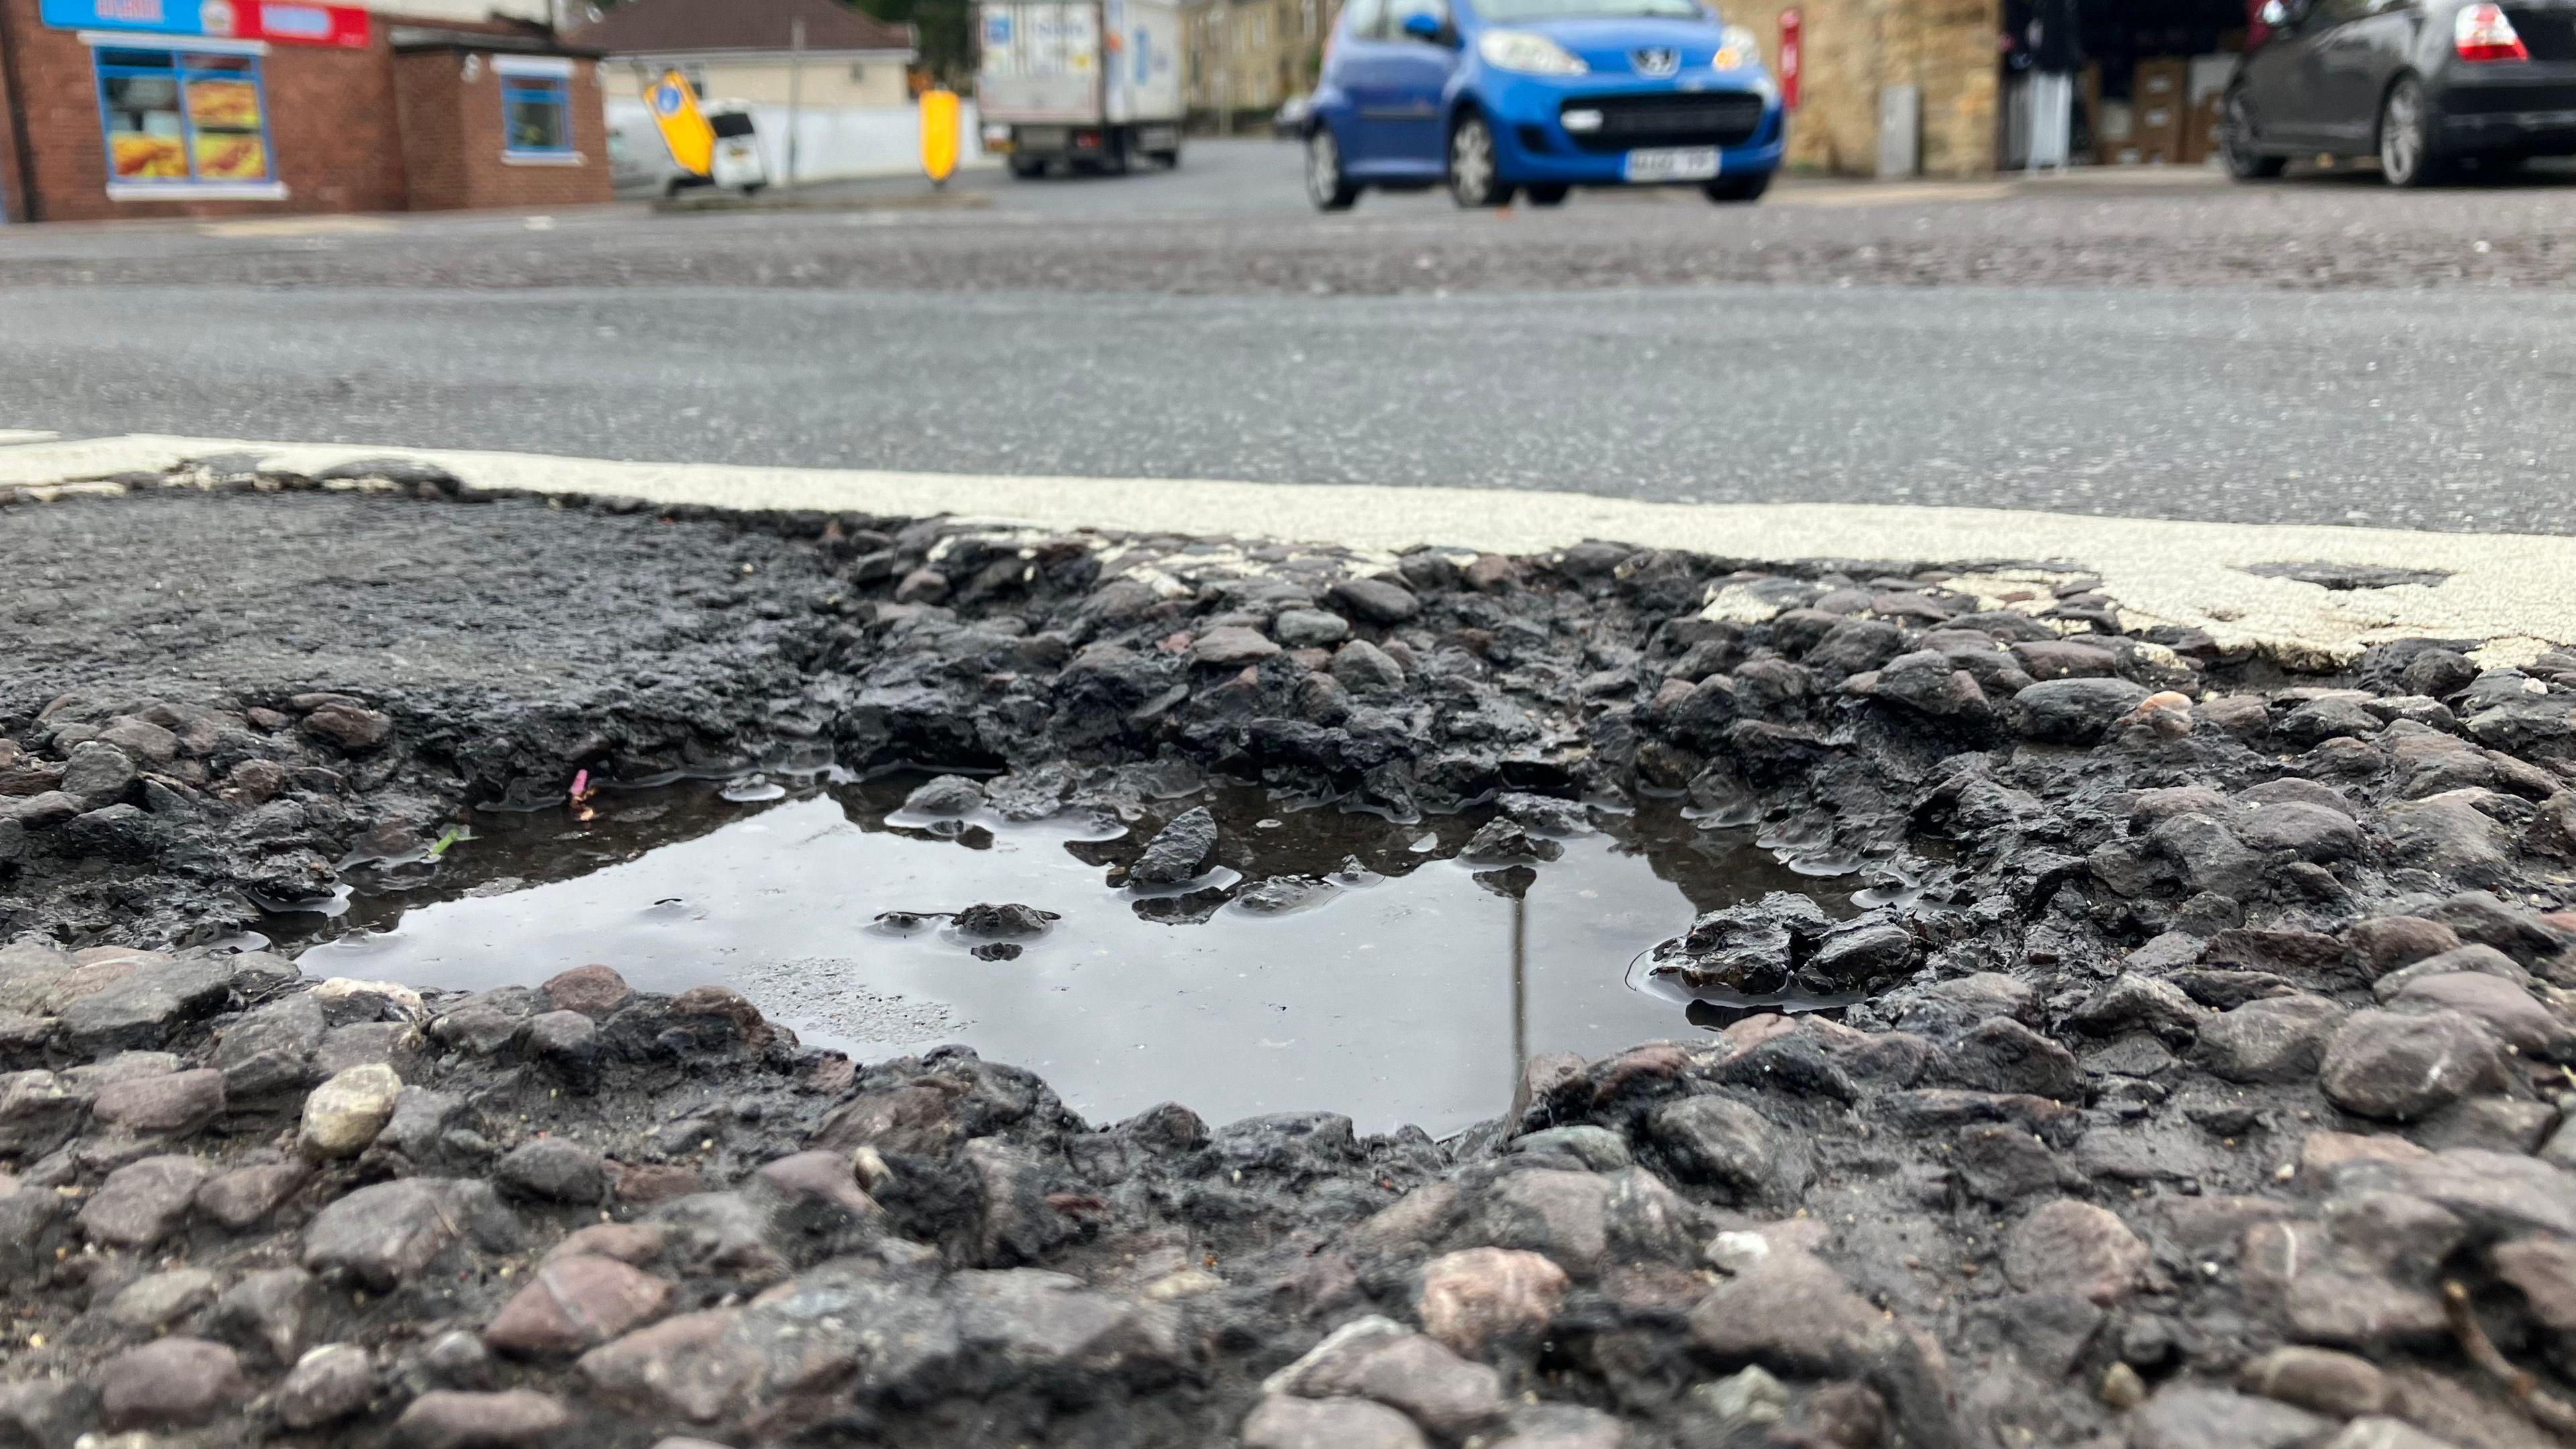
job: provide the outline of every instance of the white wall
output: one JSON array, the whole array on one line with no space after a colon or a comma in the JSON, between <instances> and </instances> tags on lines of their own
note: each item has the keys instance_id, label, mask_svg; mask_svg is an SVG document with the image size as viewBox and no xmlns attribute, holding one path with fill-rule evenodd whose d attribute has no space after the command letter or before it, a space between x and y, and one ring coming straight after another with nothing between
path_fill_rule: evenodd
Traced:
<instances>
[{"instance_id":1,"label":"white wall","mask_svg":"<svg viewBox=\"0 0 2576 1449\"><path fill-rule=\"evenodd\" d=\"M909 104L905 56L897 51L854 57L848 54L809 56L799 65L782 56L771 58L620 55L609 63L631 92L642 90L639 74L657 75L676 65L699 84L701 96L784 105L797 89L805 106L889 108Z\"/></svg>"},{"instance_id":2,"label":"white wall","mask_svg":"<svg viewBox=\"0 0 2576 1449\"><path fill-rule=\"evenodd\" d=\"M800 114L797 177L798 183L918 174L920 167L920 132L918 108L808 108ZM656 188L676 172L648 109L640 98L608 97L608 125L621 139L622 163L615 178L622 189ZM788 109L784 106L754 105L751 111L764 162L774 184L786 177ZM961 101L960 167L999 164L982 151L977 113L972 100Z\"/></svg>"}]
</instances>

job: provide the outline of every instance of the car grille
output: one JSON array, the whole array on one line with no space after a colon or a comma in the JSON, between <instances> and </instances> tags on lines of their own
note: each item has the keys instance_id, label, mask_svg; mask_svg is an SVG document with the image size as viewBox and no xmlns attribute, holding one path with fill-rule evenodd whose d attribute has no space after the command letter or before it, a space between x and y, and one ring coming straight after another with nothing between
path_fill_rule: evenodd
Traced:
<instances>
[{"instance_id":1,"label":"car grille","mask_svg":"<svg viewBox=\"0 0 2576 1449\"><path fill-rule=\"evenodd\" d=\"M1731 146L1750 140L1761 127L1765 106L1761 96L1748 92L1680 92L1567 99L1561 108L1599 110L1603 122L1596 131L1568 133L1576 145L1587 151L1623 151L1642 147Z\"/></svg>"},{"instance_id":2,"label":"car grille","mask_svg":"<svg viewBox=\"0 0 2576 1449\"><path fill-rule=\"evenodd\" d=\"M2576 61L2576 11L2507 7L2507 14L2534 61Z\"/></svg>"}]
</instances>

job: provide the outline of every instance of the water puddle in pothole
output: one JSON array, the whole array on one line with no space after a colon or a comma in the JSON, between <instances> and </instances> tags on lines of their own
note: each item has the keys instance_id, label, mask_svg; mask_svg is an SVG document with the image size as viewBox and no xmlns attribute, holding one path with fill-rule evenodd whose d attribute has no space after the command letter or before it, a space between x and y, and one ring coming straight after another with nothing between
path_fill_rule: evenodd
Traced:
<instances>
[{"instance_id":1,"label":"water puddle in pothole","mask_svg":"<svg viewBox=\"0 0 2576 1449\"><path fill-rule=\"evenodd\" d=\"M347 975L463 990L532 983L585 962L609 963L640 989L675 992L709 982L736 988L806 1041L872 1060L954 1041L1037 1072L1089 1120L1112 1121L1164 1100L1183 1101L1211 1120L1319 1107L1349 1114L1368 1132L1410 1122L1441 1135L1503 1111L1528 1056L1565 1050L1591 1055L1721 1027L1742 1009L1689 999L1646 977L1640 957L1703 912L1783 890L1806 894L1839 919L1886 894L1885 872L1823 878L1791 871L1743 830L1699 830L1673 802L1591 814L1596 832L1562 839L1561 859L1497 872L1455 859L1484 812L1405 824L1223 786L1155 804L1138 820L1072 815L1034 824L925 822L899 809L918 775L766 791L695 783L593 797L588 821L560 808L528 815L484 813L436 859L354 870L338 916L276 915L269 932L315 976ZM1120 888L1109 883L1163 822L1203 803L1220 821L1220 867L1187 888ZM951 914L980 903L1036 907L1038 935L962 932ZM1326 883L1256 888L1281 876Z\"/></svg>"}]
</instances>

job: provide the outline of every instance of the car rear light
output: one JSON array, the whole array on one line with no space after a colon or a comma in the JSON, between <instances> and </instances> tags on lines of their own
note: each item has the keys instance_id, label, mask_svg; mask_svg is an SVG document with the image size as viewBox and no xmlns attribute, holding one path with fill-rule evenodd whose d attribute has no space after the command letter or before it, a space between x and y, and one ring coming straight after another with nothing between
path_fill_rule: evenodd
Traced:
<instances>
[{"instance_id":1,"label":"car rear light","mask_svg":"<svg viewBox=\"0 0 2576 1449\"><path fill-rule=\"evenodd\" d=\"M2503 9L2497 4L2480 2L2458 11L2454 26L2456 54L2464 61L2483 62L2529 59L2528 50Z\"/></svg>"}]
</instances>

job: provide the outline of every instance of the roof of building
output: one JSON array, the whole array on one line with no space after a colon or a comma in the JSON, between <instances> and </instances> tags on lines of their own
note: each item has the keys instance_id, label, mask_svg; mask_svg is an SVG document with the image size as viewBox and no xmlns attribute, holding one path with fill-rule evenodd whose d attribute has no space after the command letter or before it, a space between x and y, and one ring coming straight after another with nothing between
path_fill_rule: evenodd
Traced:
<instances>
[{"instance_id":1,"label":"roof of building","mask_svg":"<svg viewBox=\"0 0 2576 1449\"><path fill-rule=\"evenodd\" d=\"M397 51L445 49L595 58L604 58L606 51L568 41L543 24L497 16L488 20L452 20L378 11L376 19L387 27L390 46Z\"/></svg>"},{"instance_id":2,"label":"roof of building","mask_svg":"<svg viewBox=\"0 0 2576 1449\"><path fill-rule=\"evenodd\" d=\"M627 0L589 24L573 29L567 40L620 55L787 50L792 47L793 21L804 20L804 48L819 51L911 51L915 43L908 27L875 19L832 0Z\"/></svg>"}]
</instances>

